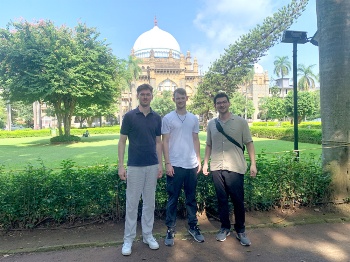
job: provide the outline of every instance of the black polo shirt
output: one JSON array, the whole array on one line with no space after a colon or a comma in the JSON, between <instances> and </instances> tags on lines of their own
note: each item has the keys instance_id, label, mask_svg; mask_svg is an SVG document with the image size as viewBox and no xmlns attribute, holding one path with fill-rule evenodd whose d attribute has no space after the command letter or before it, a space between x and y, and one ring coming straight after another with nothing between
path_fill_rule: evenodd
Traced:
<instances>
[{"instance_id":1,"label":"black polo shirt","mask_svg":"<svg viewBox=\"0 0 350 262\"><path fill-rule=\"evenodd\" d=\"M128 136L129 143L128 152L128 159L127 166L148 166L158 164L158 159L156 149L156 136L161 136L161 117L155 112L151 109L149 114L146 116L137 108L126 113L123 119L121 128L120 133Z\"/></svg>"}]
</instances>

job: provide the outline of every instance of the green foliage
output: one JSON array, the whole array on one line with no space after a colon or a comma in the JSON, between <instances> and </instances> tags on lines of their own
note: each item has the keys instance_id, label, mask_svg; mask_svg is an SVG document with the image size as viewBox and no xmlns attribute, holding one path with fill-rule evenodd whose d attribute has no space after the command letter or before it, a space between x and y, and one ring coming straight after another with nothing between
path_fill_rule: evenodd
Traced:
<instances>
[{"instance_id":1,"label":"green foliage","mask_svg":"<svg viewBox=\"0 0 350 262\"><path fill-rule=\"evenodd\" d=\"M235 43L230 45L220 57L214 62L205 75L203 81L198 87L198 91L194 99L195 106L203 105L203 109L198 109L203 114L208 114L208 108L211 108L212 100L216 93L220 90L227 92L228 94L233 93L239 84L242 83L244 77L248 74L255 63L266 54L269 49L276 43L280 41L282 32L290 27L290 26L300 15L304 10L309 0L292 0L290 4L282 8L271 16L266 18L261 25L258 25L248 33L240 37Z\"/></svg>"},{"instance_id":2,"label":"green foliage","mask_svg":"<svg viewBox=\"0 0 350 262\"><path fill-rule=\"evenodd\" d=\"M262 138L277 139L289 141L294 141L294 129L292 128L282 128L284 127L277 128L273 127L251 126L250 130L253 136ZM299 128L298 131L298 138L299 142L318 144L322 144L322 130L318 129L313 129Z\"/></svg>"},{"instance_id":3,"label":"green foliage","mask_svg":"<svg viewBox=\"0 0 350 262\"><path fill-rule=\"evenodd\" d=\"M31 165L27 166L26 170L5 172L0 168L0 228L34 228L46 223L52 224L67 223L73 223L79 220L94 220L103 222L108 219L118 220L125 216L125 182L119 179L117 173L117 167L104 165L82 168L77 168L74 162L66 160L62 162L61 169L55 172L48 168L42 163L40 167L35 168ZM295 160L295 155L287 154L269 159L262 154L257 157L258 176L254 179L249 177L247 172L245 179L245 199L247 208L261 210L268 210L275 206L310 205L320 202L326 201L329 194L329 186L330 178L328 174L323 174L320 161L315 158ZM211 176L206 176L198 174L197 197L199 212L206 211L211 214L217 214L217 200ZM156 216L164 217L167 201L166 178L164 174L158 182L156 193ZM185 199L181 194L178 207L178 214L185 214Z\"/></svg>"},{"instance_id":4,"label":"green foliage","mask_svg":"<svg viewBox=\"0 0 350 262\"><path fill-rule=\"evenodd\" d=\"M300 129L301 128L316 129L322 129L322 125L321 122L303 122L298 125Z\"/></svg>"},{"instance_id":5,"label":"green foliage","mask_svg":"<svg viewBox=\"0 0 350 262\"><path fill-rule=\"evenodd\" d=\"M230 111L237 115L242 116L240 117L245 117L245 113L247 114L247 118L252 118L252 114L253 115L255 110L253 102L251 99L246 99L246 97L242 94L238 92L234 92L232 95L232 97L230 99Z\"/></svg>"},{"instance_id":6,"label":"green foliage","mask_svg":"<svg viewBox=\"0 0 350 262\"><path fill-rule=\"evenodd\" d=\"M5 101L1 98L0 99L0 130L4 128L5 128L7 120L7 113Z\"/></svg>"},{"instance_id":7,"label":"green foliage","mask_svg":"<svg viewBox=\"0 0 350 262\"><path fill-rule=\"evenodd\" d=\"M281 56L283 57L276 56L275 59L276 59L274 62L275 69L274 67L274 72L277 76L278 77L285 78L283 77L288 75L290 70L291 70L291 64L289 60L288 56Z\"/></svg>"},{"instance_id":8,"label":"green foliage","mask_svg":"<svg viewBox=\"0 0 350 262\"><path fill-rule=\"evenodd\" d=\"M271 121L267 121L265 122L253 122L252 125L254 127L258 127L262 126L269 127L277 127L281 126L281 122Z\"/></svg>"},{"instance_id":9,"label":"green foliage","mask_svg":"<svg viewBox=\"0 0 350 262\"><path fill-rule=\"evenodd\" d=\"M69 136L56 136L51 138L50 141L52 143L72 143L81 141L81 138L78 136L71 135Z\"/></svg>"},{"instance_id":10,"label":"green foliage","mask_svg":"<svg viewBox=\"0 0 350 262\"><path fill-rule=\"evenodd\" d=\"M312 70L315 65L315 64L308 66L302 65L304 64L299 64L298 67L297 72L298 70L298 76L300 76L300 77L297 84L299 89L303 91L308 91L311 89L315 89L315 83L318 78Z\"/></svg>"},{"instance_id":11,"label":"green foliage","mask_svg":"<svg viewBox=\"0 0 350 262\"><path fill-rule=\"evenodd\" d=\"M23 125L29 128L30 127L34 124L33 121L33 105L31 104L26 104L20 101L15 102L11 103L11 111L12 123Z\"/></svg>"},{"instance_id":12,"label":"green foliage","mask_svg":"<svg viewBox=\"0 0 350 262\"><path fill-rule=\"evenodd\" d=\"M304 120L308 117L312 116L315 114L318 107L316 104L316 101L314 92L302 91L301 91L297 93L298 107L298 123L299 123L303 120ZM287 95L284 100L287 115L291 117L293 116L294 112L294 104L293 93L292 91L287 94Z\"/></svg>"},{"instance_id":13,"label":"green foliage","mask_svg":"<svg viewBox=\"0 0 350 262\"><path fill-rule=\"evenodd\" d=\"M9 138L32 137L41 137L50 136L50 129L32 130L34 129L21 129L23 130L5 131L0 131L0 139Z\"/></svg>"},{"instance_id":14,"label":"green foliage","mask_svg":"<svg viewBox=\"0 0 350 262\"><path fill-rule=\"evenodd\" d=\"M26 171L15 173L12 172L0 174L0 224L4 228L33 228L39 225L43 222L52 222L56 223L67 222L72 223L78 219L95 219L104 220L110 218L115 218L115 211L117 207L115 200L117 195L121 203L125 203L125 185L117 177L116 169L105 166L98 166L91 168L76 169L71 161L64 161L62 164L62 169L58 174L43 166L35 169L29 165ZM123 209L124 204L119 208Z\"/></svg>"},{"instance_id":15,"label":"green foliage","mask_svg":"<svg viewBox=\"0 0 350 262\"><path fill-rule=\"evenodd\" d=\"M27 129L23 129L25 130L5 131L0 131L0 139L5 138L10 138L31 137L45 137L49 136L57 134L56 133L56 129L53 133L51 129L43 129L39 130ZM90 135L93 134L118 134L120 131L120 127L118 124L117 126L105 127L84 128L82 129L71 129L71 135L81 136L83 132L87 129L89 130Z\"/></svg>"},{"instance_id":16,"label":"green foliage","mask_svg":"<svg viewBox=\"0 0 350 262\"><path fill-rule=\"evenodd\" d=\"M285 102L283 98L275 96L271 96L273 97L266 97L260 100L260 109L263 113L264 114L260 117L265 119L266 120L272 120L277 119L279 120L286 116Z\"/></svg>"},{"instance_id":17,"label":"green foliage","mask_svg":"<svg viewBox=\"0 0 350 262\"><path fill-rule=\"evenodd\" d=\"M172 99L173 95L171 91L169 90L163 92L161 97L157 96L155 97L151 103L152 110L153 110L158 113L161 117L163 117L167 114L175 109L175 104Z\"/></svg>"},{"instance_id":18,"label":"green foliage","mask_svg":"<svg viewBox=\"0 0 350 262\"><path fill-rule=\"evenodd\" d=\"M249 199L248 207L260 210L268 210L273 206L286 207L315 204L316 203L324 202L328 199L330 191L330 184L331 178L329 174L322 173L321 161L313 157L305 159L305 158L295 162L295 155L291 153L280 156L267 160L263 154L258 156L257 163L258 174L255 180L246 175L246 199Z\"/></svg>"},{"instance_id":19,"label":"green foliage","mask_svg":"<svg viewBox=\"0 0 350 262\"><path fill-rule=\"evenodd\" d=\"M266 122L253 122L252 125L254 127L264 126L267 127L267 126L272 127L293 127L293 125L289 122L285 122L268 121ZM312 121L314 122L303 122L299 124L298 125L299 128L316 129L321 129L321 126L322 128L321 122Z\"/></svg>"},{"instance_id":20,"label":"green foliage","mask_svg":"<svg viewBox=\"0 0 350 262\"><path fill-rule=\"evenodd\" d=\"M9 23L6 29L0 29L0 84L4 89L4 97L12 101L23 101L28 104L38 101L53 105L59 124L58 128L61 136L63 134L61 123L63 122L65 135L69 137L71 120L75 106L87 107L88 105L97 104L106 106L115 102L115 97L121 92L116 88L118 79L117 70L120 65L112 51L104 41L99 40L99 34L95 28L89 28L84 24L78 24L73 30L63 26L58 28L50 21L42 21L31 23L23 21Z\"/></svg>"}]
</instances>

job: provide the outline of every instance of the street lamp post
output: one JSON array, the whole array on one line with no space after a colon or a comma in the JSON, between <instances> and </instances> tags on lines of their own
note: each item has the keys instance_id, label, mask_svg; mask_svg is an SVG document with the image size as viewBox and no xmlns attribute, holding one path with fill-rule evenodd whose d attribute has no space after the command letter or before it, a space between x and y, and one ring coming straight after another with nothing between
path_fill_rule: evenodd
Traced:
<instances>
[{"instance_id":1,"label":"street lamp post","mask_svg":"<svg viewBox=\"0 0 350 262\"><path fill-rule=\"evenodd\" d=\"M307 33L303 31L293 31L287 30L283 32L282 41L280 42L287 43L293 43L293 108L294 133L294 150L296 154L296 159L298 160L299 158L298 141L298 122L297 91L297 44L304 44L308 42L307 35Z\"/></svg>"}]
</instances>

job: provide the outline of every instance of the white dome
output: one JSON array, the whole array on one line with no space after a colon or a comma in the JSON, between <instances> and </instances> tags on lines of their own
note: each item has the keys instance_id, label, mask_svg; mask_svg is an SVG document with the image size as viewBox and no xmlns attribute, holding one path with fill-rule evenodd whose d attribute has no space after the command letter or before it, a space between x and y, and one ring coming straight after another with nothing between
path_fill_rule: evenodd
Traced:
<instances>
[{"instance_id":1,"label":"white dome","mask_svg":"<svg viewBox=\"0 0 350 262\"><path fill-rule=\"evenodd\" d=\"M150 57L150 53L153 48L154 53L154 57L169 57L169 51L171 50L174 58L180 58L181 50L180 52L180 47L176 39L169 33L165 31L160 29L156 24L151 30L147 31L139 36L135 42L133 47L135 56L141 58Z\"/></svg>"},{"instance_id":2,"label":"white dome","mask_svg":"<svg viewBox=\"0 0 350 262\"><path fill-rule=\"evenodd\" d=\"M255 63L254 66L254 72L256 73L260 73L260 74L264 73L263 67L259 64Z\"/></svg>"}]
</instances>

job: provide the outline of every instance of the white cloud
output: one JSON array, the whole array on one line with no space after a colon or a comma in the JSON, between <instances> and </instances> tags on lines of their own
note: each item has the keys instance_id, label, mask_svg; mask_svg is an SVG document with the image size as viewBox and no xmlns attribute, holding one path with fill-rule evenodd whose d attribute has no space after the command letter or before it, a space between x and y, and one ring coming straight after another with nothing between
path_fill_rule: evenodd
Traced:
<instances>
[{"instance_id":1,"label":"white cloud","mask_svg":"<svg viewBox=\"0 0 350 262\"><path fill-rule=\"evenodd\" d=\"M202 63L205 70L210 66L210 62L214 62L224 52L224 48L228 48L229 45L234 43L240 36L248 32L263 21L268 16L274 13L281 5L283 1L279 2L277 7L274 0L253 0L249 1L245 0L218 0L214 1L210 0L203 0L201 9L200 7L197 14L193 22L196 27L206 35L207 40L203 44L197 43L192 50L196 50L194 53L200 63Z\"/></svg>"}]
</instances>

